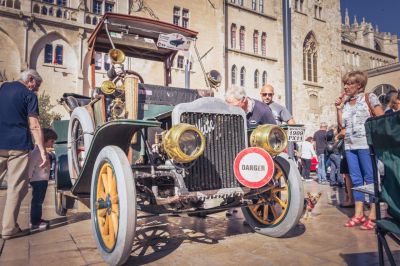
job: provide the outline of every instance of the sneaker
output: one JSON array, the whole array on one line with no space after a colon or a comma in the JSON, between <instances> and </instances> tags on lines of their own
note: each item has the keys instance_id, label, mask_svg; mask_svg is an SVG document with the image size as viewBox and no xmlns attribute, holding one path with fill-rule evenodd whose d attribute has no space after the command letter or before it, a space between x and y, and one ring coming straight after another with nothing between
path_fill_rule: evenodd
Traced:
<instances>
[{"instance_id":1,"label":"sneaker","mask_svg":"<svg viewBox=\"0 0 400 266\"><path fill-rule=\"evenodd\" d=\"M48 227L49 225L50 224L43 221L39 222L41 223L35 225L31 225L30 230L32 232L46 230Z\"/></svg>"},{"instance_id":2,"label":"sneaker","mask_svg":"<svg viewBox=\"0 0 400 266\"><path fill-rule=\"evenodd\" d=\"M14 233L10 235L2 235L1 238L5 240L10 240L8 239L16 238L24 236L29 235L29 230L22 230L18 227L17 226L17 231Z\"/></svg>"}]
</instances>

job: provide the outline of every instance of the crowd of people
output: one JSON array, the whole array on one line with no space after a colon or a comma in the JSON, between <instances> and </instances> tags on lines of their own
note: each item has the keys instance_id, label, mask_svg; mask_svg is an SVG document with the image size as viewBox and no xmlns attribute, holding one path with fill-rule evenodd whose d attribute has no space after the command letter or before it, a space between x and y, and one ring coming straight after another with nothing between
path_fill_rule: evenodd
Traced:
<instances>
[{"instance_id":1,"label":"crowd of people","mask_svg":"<svg viewBox=\"0 0 400 266\"><path fill-rule=\"evenodd\" d=\"M51 148L58 136L52 129L42 129L39 123L39 112L37 94L43 78L34 70L30 69L23 72L19 81L7 82L2 84L0 88L0 171L0 182L7 174L8 180L7 196L2 223L2 239L8 239L29 233L21 230L17 222L21 202L28 191L28 182L32 188L31 217L31 230L48 227L48 221L42 219L42 207L50 174L50 165L46 148ZM361 229L370 230L374 228L375 206L371 200L369 218L364 215L365 195L350 188L373 183L372 163L367 143L364 123L369 117L383 115L384 111L376 95L372 93L365 93L365 87L367 83L367 77L365 73L360 71L353 71L346 74L343 78L344 90L335 101L337 113L337 125L328 126L325 122L321 123L319 130L299 144L296 150L296 154L300 162L300 172L305 180L310 180L310 171L312 159L316 157L318 162L317 175L317 183L346 188L346 198L341 207L355 207L355 215L345 223L346 228L360 225ZM296 124L294 118L286 108L273 101L274 93L274 87L268 84L260 88L260 101L247 96L244 87L232 87L225 93L225 99L228 104L242 108L246 112L248 128L264 124ZM388 108L385 113L392 113L400 110L400 93L394 92L388 94L389 100ZM326 170L330 169L328 176Z\"/></svg>"}]
</instances>

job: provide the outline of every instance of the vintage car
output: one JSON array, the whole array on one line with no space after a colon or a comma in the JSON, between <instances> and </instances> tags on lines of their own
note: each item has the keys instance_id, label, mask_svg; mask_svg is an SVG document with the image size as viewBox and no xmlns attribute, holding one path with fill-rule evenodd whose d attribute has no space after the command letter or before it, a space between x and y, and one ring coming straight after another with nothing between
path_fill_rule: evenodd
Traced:
<instances>
[{"instance_id":1,"label":"vintage car","mask_svg":"<svg viewBox=\"0 0 400 266\"><path fill-rule=\"evenodd\" d=\"M264 125L253 130L247 128L246 116L243 110L215 97L211 89L199 90L168 87L172 62L178 47L196 38L196 32L159 21L118 14L106 13L98 24L89 40L89 51L109 52L112 66L100 88L96 88L91 97L67 93L59 100L70 113L70 120L55 121L54 126L59 136L55 149L58 163L55 186L56 213L66 215L67 209L72 208L76 199L90 206L93 233L97 246L105 261L111 265L122 265L130 256L135 235L137 219L158 215L205 214L240 207L247 222L255 232L272 237L282 237L297 225L303 210L303 189L300 175L295 164L283 151L287 145L287 134L277 125ZM123 62L125 57L138 58L164 63L165 86L148 85L144 82L137 70L125 69ZM220 80L217 71L209 71L205 76L210 87L217 86ZM94 65L92 65L92 85L94 89Z\"/></svg>"}]
</instances>

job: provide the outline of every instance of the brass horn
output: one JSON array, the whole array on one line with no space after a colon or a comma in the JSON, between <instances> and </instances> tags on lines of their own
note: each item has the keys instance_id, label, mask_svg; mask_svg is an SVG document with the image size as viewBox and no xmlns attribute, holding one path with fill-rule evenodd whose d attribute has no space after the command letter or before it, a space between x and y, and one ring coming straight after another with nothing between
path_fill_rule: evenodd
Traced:
<instances>
[{"instance_id":1,"label":"brass horn","mask_svg":"<svg viewBox=\"0 0 400 266\"><path fill-rule=\"evenodd\" d=\"M110 59L113 64L122 64L125 60L125 54L122 50L118 49L110 49L109 51L109 55Z\"/></svg>"},{"instance_id":2,"label":"brass horn","mask_svg":"<svg viewBox=\"0 0 400 266\"><path fill-rule=\"evenodd\" d=\"M211 87L215 89L216 88L220 86L222 80L222 76L221 75L218 71L214 70L211 70L211 71L207 73L207 78Z\"/></svg>"},{"instance_id":3,"label":"brass horn","mask_svg":"<svg viewBox=\"0 0 400 266\"><path fill-rule=\"evenodd\" d=\"M100 89L101 89L101 91L105 94L112 94L114 93L116 89L116 85L114 84L115 83L109 80L107 80L103 82Z\"/></svg>"}]
</instances>

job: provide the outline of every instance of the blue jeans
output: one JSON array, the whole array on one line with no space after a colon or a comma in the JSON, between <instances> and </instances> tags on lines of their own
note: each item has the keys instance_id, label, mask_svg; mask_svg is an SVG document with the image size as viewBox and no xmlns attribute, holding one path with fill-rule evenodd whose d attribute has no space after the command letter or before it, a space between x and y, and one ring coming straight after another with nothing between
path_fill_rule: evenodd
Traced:
<instances>
[{"instance_id":1,"label":"blue jeans","mask_svg":"<svg viewBox=\"0 0 400 266\"><path fill-rule=\"evenodd\" d=\"M318 167L317 174L318 180L319 182L323 182L327 181L326 177L325 160L325 156L324 154L320 154L319 156L318 154Z\"/></svg>"},{"instance_id":2,"label":"blue jeans","mask_svg":"<svg viewBox=\"0 0 400 266\"><path fill-rule=\"evenodd\" d=\"M30 221L32 225L36 225L40 224L42 216L42 207L45 197L48 184L48 181L33 181L35 182L30 182L32 189L31 211L30 212Z\"/></svg>"},{"instance_id":3,"label":"blue jeans","mask_svg":"<svg viewBox=\"0 0 400 266\"><path fill-rule=\"evenodd\" d=\"M330 183L333 184L338 183L336 184L341 184L343 183L343 179L341 175L340 174L340 163L341 159L339 154L335 154L333 153L329 155L330 167L331 167L330 176Z\"/></svg>"},{"instance_id":4,"label":"blue jeans","mask_svg":"<svg viewBox=\"0 0 400 266\"><path fill-rule=\"evenodd\" d=\"M346 150L346 158L348 163L349 171L350 176L353 184L353 187L357 187L361 186L365 184L371 184L374 182L373 178L373 174L372 161L370 156L369 149L360 149L356 150ZM354 199L356 201L365 201L365 194L357 191L353 191ZM369 196L370 202L372 202L373 198Z\"/></svg>"}]
</instances>

